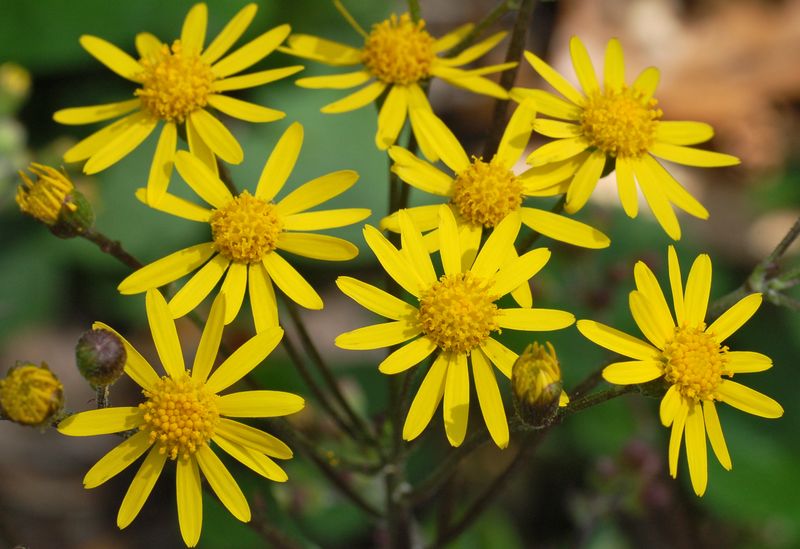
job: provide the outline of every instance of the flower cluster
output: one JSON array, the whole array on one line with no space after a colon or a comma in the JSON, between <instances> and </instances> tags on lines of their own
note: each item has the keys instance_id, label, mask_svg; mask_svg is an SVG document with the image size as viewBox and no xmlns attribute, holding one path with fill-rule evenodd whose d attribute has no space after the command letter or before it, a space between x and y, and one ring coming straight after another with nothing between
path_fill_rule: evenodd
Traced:
<instances>
[{"instance_id":1,"label":"flower cluster","mask_svg":"<svg viewBox=\"0 0 800 549\"><path fill-rule=\"evenodd\" d=\"M245 161L245 150L216 113L255 123L279 121L286 113L227 95L287 78L305 67L293 65L242 74L275 51L351 71L299 79L294 84L310 89L358 89L321 108L322 113L343 113L377 103L375 144L390 163L393 200L377 226L364 225L363 238L390 281L385 288L347 275L335 279L340 291L367 310L387 320L338 334L334 345L347 350L389 349L376 369L411 386L414 369L421 380L408 404L397 394L396 442L415 440L425 432L441 403L445 439L455 448L465 442L473 394L489 436L501 450L513 439L505 401L513 400L521 429L548 429L585 404L579 391L567 394L554 346L537 342L514 349L504 332L551 332L574 325L573 313L545 306L550 296L539 290L535 307L531 279L546 267L555 251L532 245L538 236L591 251L608 248L612 240L600 230L571 216L585 207L601 177L614 171L622 207L630 218L638 215L637 183L660 226L673 241L682 234L673 205L702 220L710 213L669 174L662 160L706 168L738 164L734 156L691 147L713 137L713 128L701 122L667 121L654 95L660 72L650 67L626 85L622 47L616 38L607 43L602 84L580 39L570 40L570 52L580 90L533 53L523 52L530 65L559 95L542 89L504 88L486 76L516 68L516 61L468 68L504 41L504 31L478 41L479 29L470 23L436 39L414 14L392 15L365 31L337 0L333 2L361 39L357 46L292 32L288 24L277 26L230 52L256 16L256 4L243 7L211 41L206 40L208 9L202 2L188 10L179 38L165 42L144 31L135 37L138 59L99 37L81 36L80 45L113 72L136 85L130 97L117 103L60 109L53 119L72 126L117 119L77 143L63 155L66 163L83 162L84 173L95 174L122 160L161 126L145 185L134 196L148 208L201 225L204 235L185 247L134 269L116 287L122 295L145 294L146 314L163 376L120 334L99 321L78 343L79 370L100 394L123 373L142 388L140 404L62 414L62 385L47 368L29 364L13 369L0 384L0 404L6 417L31 426L58 421L58 431L71 437L121 433L124 439L86 472L84 487L95 488L143 458L118 511L117 525L123 529L135 519L168 461L175 462L179 528L187 547L198 544L202 523L202 477L232 515L245 523L252 517L246 497L215 450L221 450L264 478L283 483L289 477L273 459L290 459L294 452L278 438L240 420L291 415L305 407L303 398L283 391L230 389L263 362L284 337L280 299L289 308L323 309L321 294L292 257L343 263L359 255L356 244L321 232L360 223L373 213L365 207L316 209L353 188L360 176L353 170L325 172L300 185L289 183L301 155L305 131L299 122L290 122L270 150L258 180L239 190L225 166ZM732 466L715 407L717 401L762 417L777 418L784 412L777 402L732 380L733 375L767 370L773 362L762 353L729 350L724 342L758 310L762 294L751 293L707 325L712 263L706 254L695 259L684 290L676 250L668 247L671 311L654 273L641 261L634 268L636 289L630 293L630 311L647 342L586 318L577 322L577 330L589 340L633 360L613 362L602 370L603 379L615 385L658 384L661 423L670 428L669 469L674 477L684 437L692 486L700 496L707 487L707 441L725 469ZM472 156L437 114L426 93L436 80L485 96L517 102L492 155ZM16 198L21 209L53 229L69 222L75 236L90 230L92 218L76 225L84 200L64 172L33 163L35 181L24 174ZM190 314L204 326L191 368L187 369L175 321ZM360 420L331 381L338 408L319 396L313 377L301 372L323 407L350 432ZM238 319L248 301L255 333L231 352L222 342L224 327ZM438 197L438 203L407 207L406 194L410 187ZM533 132L555 140L529 150ZM186 185L169 188L174 169ZM380 437L366 429L361 436L380 444ZM398 145L408 121L410 140ZM206 319L202 303L212 296Z\"/></svg>"}]
</instances>

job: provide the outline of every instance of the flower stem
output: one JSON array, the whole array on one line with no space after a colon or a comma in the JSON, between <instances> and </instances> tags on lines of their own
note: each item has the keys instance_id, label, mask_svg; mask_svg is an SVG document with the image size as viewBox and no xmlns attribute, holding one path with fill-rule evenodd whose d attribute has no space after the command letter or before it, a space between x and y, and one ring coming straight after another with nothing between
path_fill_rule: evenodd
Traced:
<instances>
[{"instance_id":1,"label":"flower stem","mask_svg":"<svg viewBox=\"0 0 800 549\"><path fill-rule=\"evenodd\" d=\"M297 305L289 299L285 299L285 303L301 341L308 354L317 367L324 381L333 397L350 421L353 432L357 433L360 439L373 445L377 443L371 429L362 418L358 415L344 396L329 366L317 348L307 329L300 315Z\"/></svg>"},{"instance_id":2,"label":"flower stem","mask_svg":"<svg viewBox=\"0 0 800 549\"><path fill-rule=\"evenodd\" d=\"M112 240L92 227L83 232L79 235L95 244L102 252L110 255L118 260L133 270L138 270L144 265L126 251L124 249L119 241Z\"/></svg>"},{"instance_id":3,"label":"flower stem","mask_svg":"<svg viewBox=\"0 0 800 549\"><path fill-rule=\"evenodd\" d=\"M506 55L505 62L520 62L526 41L527 33L536 3L536 0L522 0L520 4ZM501 138L506 122L508 106L508 99L498 99L495 104L491 126L483 152L483 157L488 158L495 153ZM512 88L518 72L519 64L501 73L499 85L505 89Z\"/></svg>"},{"instance_id":4,"label":"flower stem","mask_svg":"<svg viewBox=\"0 0 800 549\"><path fill-rule=\"evenodd\" d=\"M470 32L466 35L464 39L445 54L445 57L453 57L457 55L473 44L483 33L487 28L493 24L508 11L519 9L520 4L520 0L501 0L482 20L478 22Z\"/></svg>"},{"instance_id":5,"label":"flower stem","mask_svg":"<svg viewBox=\"0 0 800 549\"><path fill-rule=\"evenodd\" d=\"M419 21L421 17L421 12L419 0L408 0L408 5L409 13L412 19L415 23Z\"/></svg>"},{"instance_id":6,"label":"flower stem","mask_svg":"<svg viewBox=\"0 0 800 549\"><path fill-rule=\"evenodd\" d=\"M109 407L109 385L104 385L102 386L96 386L96 405L97 409L100 409Z\"/></svg>"},{"instance_id":7,"label":"flower stem","mask_svg":"<svg viewBox=\"0 0 800 549\"><path fill-rule=\"evenodd\" d=\"M217 159L217 165L220 179L225 185L234 197L239 195L239 192L233 180L229 169L227 165L223 163L220 159Z\"/></svg>"}]
</instances>

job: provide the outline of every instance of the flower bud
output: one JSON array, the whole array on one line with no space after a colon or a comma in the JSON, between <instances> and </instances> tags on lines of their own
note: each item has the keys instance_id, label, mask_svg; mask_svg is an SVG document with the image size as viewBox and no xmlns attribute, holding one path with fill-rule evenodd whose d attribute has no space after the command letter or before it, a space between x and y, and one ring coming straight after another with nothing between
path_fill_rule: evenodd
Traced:
<instances>
[{"instance_id":1,"label":"flower bud","mask_svg":"<svg viewBox=\"0 0 800 549\"><path fill-rule=\"evenodd\" d=\"M76 362L81 375L94 386L106 386L112 384L122 375L126 359L126 350L119 336L109 330L101 329L95 329L83 333L76 346Z\"/></svg>"},{"instance_id":2,"label":"flower bud","mask_svg":"<svg viewBox=\"0 0 800 549\"><path fill-rule=\"evenodd\" d=\"M550 424L555 416L558 407L566 405L568 399L562 388L562 382L559 364L553 347L549 342L545 343L546 347L535 342L526 348L513 365L511 381L514 405L517 413L523 421L531 427L540 428L545 427Z\"/></svg>"},{"instance_id":3,"label":"flower bud","mask_svg":"<svg viewBox=\"0 0 800 549\"><path fill-rule=\"evenodd\" d=\"M51 167L32 162L28 169L36 176L35 182L22 171L18 172L24 183L17 188L16 201L22 211L47 225L53 234L61 238L71 238L83 233L93 225L94 213L86 198L76 189L66 175Z\"/></svg>"},{"instance_id":4,"label":"flower bud","mask_svg":"<svg viewBox=\"0 0 800 549\"><path fill-rule=\"evenodd\" d=\"M7 418L20 424L32 426L39 426L49 423L63 408L63 387L57 377L52 373L44 362L40 366L30 363L20 363L11 368L4 379L0 380L0 409Z\"/></svg>"}]
</instances>

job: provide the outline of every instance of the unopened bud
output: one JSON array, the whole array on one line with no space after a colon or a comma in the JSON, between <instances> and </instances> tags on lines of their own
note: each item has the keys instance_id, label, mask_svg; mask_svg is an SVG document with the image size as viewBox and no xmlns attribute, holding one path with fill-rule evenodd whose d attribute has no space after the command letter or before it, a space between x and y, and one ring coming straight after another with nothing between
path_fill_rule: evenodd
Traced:
<instances>
[{"instance_id":1,"label":"unopened bud","mask_svg":"<svg viewBox=\"0 0 800 549\"><path fill-rule=\"evenodd\" d=\"M120 338L113 332L103 329L95 329L83 333L76 346L76 362L81 375L95 387L111 385L122 375L127 356L125 348Z\"/></svg>"},{"instance_id":2,"label":"unopened bud","mask_svg":"<svg viewBox=\"0 0 800 549\"><path fill-rule=\"evenodd\" d=\"M20 424L32 426L41 426L51 421L63 408L63 386L56 376L52 373L44 362L40 366L30 363L24 363L20 362L9 370L5 378L0 381L0 409L7 418Z\"/></svg>"},{"instance_id":3,"label":"unopened bud","mask_svg":"<svg viewBox=\"0 0 800 549\"><path fill-rule=\"evenodd\" d=\"M83 233L93 225L94 213L86 198L76 189L66 175L51 167L33 162L28 169L36 176L34 181L20 170L19 175L24 183L17 188L16 201L22 211L47 225L53 234L61 238L71 238Z\"/></svg>"},{"instance_id":4,"label":"unopened bud","mask_svg":"<svg viewBox=\"0 0 800 549\"><path fill-rule=\"evenodd\" d=\"M551 423L556 414L558 407L566 405L568 399L562 388L561 370L553 346L547 341L544 347L535 342L526 348L513 365L511 382L512 386L513 400L517 413L524 422L530 426L537 428L545 427Z\"/></svg>"}]
</instances>

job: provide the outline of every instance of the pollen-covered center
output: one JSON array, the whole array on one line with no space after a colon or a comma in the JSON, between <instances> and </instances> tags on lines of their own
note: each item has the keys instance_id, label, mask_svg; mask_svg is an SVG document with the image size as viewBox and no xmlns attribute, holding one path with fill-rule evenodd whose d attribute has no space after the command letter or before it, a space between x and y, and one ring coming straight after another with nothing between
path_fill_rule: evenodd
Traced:
<instances>
[{"instance_id":1,"label":"pollen-covered center","mask_svg":"<svg viewBox=\"0 0 800 549\"><path fill-rule=\"evenodd\" d=\"M143 413L144 423L139 429L148 432L151 444L158 444L160 453L166 453L170 459L174 460L179 456L185 459L191 456L214 435L219 416L215 395L207 390L204 383L191 379L187 374L177 380L167 376L161 378L152 389L143 391L147 401L138 405Z\"/></svg>"},{"instance_id":2,"label":"pollen-covered center","mask_svg":"<svg viewBox=\"0 0 800 549\"><path fill-rule=\"evenodd\" d=\"M362 55L362 62L373 75L385 83L407 85L429 77L432 63L435 57L433 46L435 41L425 29L425 21L413 22L409 14L405 13L399 17L393 14L390 18L374 25L366 39Z\"/></svg>"},{"instance_id":3,"label":"pollen-covered center","mask_svg":"<svg viewBox=\"0 0 800 549\"><path fill-rule=\"evenodd\" d=\"M585 106L581 120L582 132L591 145L611 156L636 157L645 153L653 143L657 125L663 114L662 110L657 107L657 100L653 99L644 102L639 92L624 86L619 90L608 90L590 95Z\"/></svg>"},{"instance_id":4,"label":"pollen-covered center","mask_svg":"<svg viewBox=\"0 0 800 549\"><path fill-rule=\"evenodd\" d=\"M673 338L666 343L663 353L665 361L665 378L668 383L676 385L680 393L685 397L696 401L713 399L721 379L721 375L726 374L727 353L727 347L721 346L712 335L704 332L704 326L698 327L681 326L676 328Z\"/></svg>"},{"instance_id":5,"label":"pollen-covered center","mask_svg":"<svg viewBox=\"0 0 800 549\"><path fill-rule=\"evenodd\" d=\"M183 52L180 40L176 40L171 47L164 45L158 53L141 59L140 63L144 68L142 75L142 87L134 92L141 100L143 108L162 120L182 123L191 112L206 106L208 97L212 92L212 87L215 77L210 66L195 54L188 55Z\"/></svg>"},{"instance_id":6,"label":"pollen-covered center","mask_svg":"<svg viewBox=\"0 0 800 549\"><path fill-rule=\"evenodd\" d=\"M210 217L212 235L217 251L230 260L243 263L255 263L261 260L263 256L276 248L279 235L283 226L283 222L276 212L273 204L252 196L248 191L244 191L222 208L215 210Z\"/></svg>"},{"instance_id":7,"label":"pollen-covered center","mask_svg":"<svg viewBox=\"0 0 800 549\"><path fill-rule=\"evenodd\" d=\"M498 297L489 293L490 281L467 273L444 275L420 296L419 322L425 334L443 350L459 353L469 353L484 342L492 332L498 329L497 315L498 309L494 302Z\"/></svg>"},{"instance_id":8,"label":"pollen-covered center","mask_svg":"<svg viewBox=\"0 0 800 549\"><path fill-rule=\"evenodd\" d=\"M471 165L456 177L452 201L463 218L474 224L492 228L510 213L517 210L521 206L523 189L522 184L513 172L493 160L488 163L479 158L473 158Z\"/></svg>"}]
</instances>

